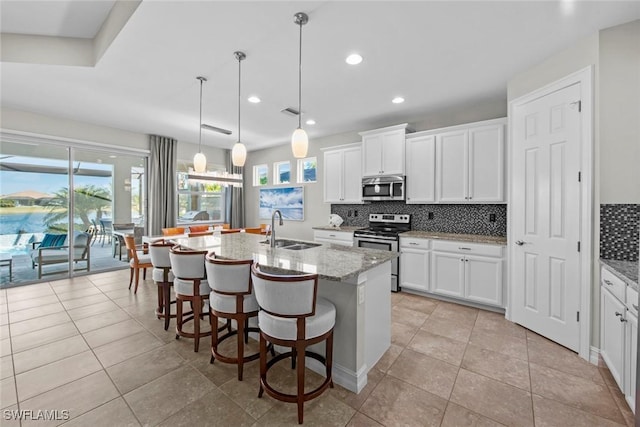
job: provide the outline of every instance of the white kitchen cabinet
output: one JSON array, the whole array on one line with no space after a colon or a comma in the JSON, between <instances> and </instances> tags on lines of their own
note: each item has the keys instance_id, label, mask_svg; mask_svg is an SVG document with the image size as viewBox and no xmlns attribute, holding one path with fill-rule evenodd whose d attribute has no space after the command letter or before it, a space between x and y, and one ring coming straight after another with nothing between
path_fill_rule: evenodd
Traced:
<instances>
[{"instance_id":1,"label":"white kitchen cabinet","mask_svg":"<svg viewBox=\"0 0 640 427\"><path fill-rule=\"evenodd\" d=\"M405 146L406 150L406 182L405 186L406 192L406 204L428 203L432 203L436 202L435 193L435 135L427 135L414 138L407 138Z\"/></svg>"},{"instance_id":2,"label":"white kitchen cabinet","mask_svg":"<svg viewBox=\"0 0 640 427\"><path fill-rule=\"evenodd\" d=\"M430 291L434 293L488 305L503 307L503 295L504 259L502 246L450 241L434 241L432 245L431 262L431 284Z\"/></svg>"},{"instance_id":3,"label":"white kitchen cabinet","mask_svg":"<svg viewBox=\"0 0 640 427\"><path fill-rule=\"evenodd\" d=\"M626 332L625 342L626 346L625 357L625 387L624 392L626 400L633 412L635 413L636 379L637 342L638 330L638 322L637 315L632 314L630 310L628 310L626 319L627 321L625 326Z\"/></svg>"},{"instance_id":4,"label":"white kitchen cabinet","mask_svg":"<svg viewBox=\"0 0 640 427\"><path fill-rule=\"evenodd\" d=\"M344 246L353 246L353 241L354 239L353 232L342 231L324 230L314 230L314 241L320 243L327 243L338 244Z\"/></svg>"},{"instance_id":5,"label":"white kitchen cabinet","mask_svg":"<svg viewBox=\"0 0 640 427\"><path fill-rule=\"evenodd\" d=\"M621 302L610 292L602 286L601 291L601 355L608 367L612 375L622 390L624 390L623 376L624 360L625 326L623 321L626 309L623 303Z\"/></svg>"},{"instance_id":6,"label":"white kitchen cabinet","mask_svg":"<svg viewBox=\"0 0 640 427\"><path fill-rule=\"evenodd\" d=\"M400 237L400 261L399 265L400 275L400 287L425 292L429 292L430 241L426 239L406 238Z\"/></svg>"},{"instance_id":7,"label":"white kitchen cabinet","mask_svg":"<svg viewBox=\"0 0 640 427\"><path fill-rule=\"evenodd\" d=\"M339 148L328 150L324 152L324 202L336 204L345 203L353 204L356 203L362 203L361 190L362 175L361 170L362 153L360 143L347 146L342 146Z\"/></svg>"},{"instance_id":8,"label":"white kitchen cabinet","mask_svg":"<svg viewBox=\"0 0 640 427\"><path fill-rule=\"evenodd\" d=\"M504 133L505 119L494 120L449 128L436 133L436 200L441 203L494 202L504 202Z\"/></svg>"},{"instance_id":9,"label":"white kitchen cabinet","mask_svg":"<svg viewBox=\"0 0 640 427\"><path fill-rule=\"evenodd\" d=\"M370 176L391 175L405 175L405 137L407 130L407 123L403 124L364 132L360 132L362 139L362 176L366 177Z\"/></svg>"}]
</instances>

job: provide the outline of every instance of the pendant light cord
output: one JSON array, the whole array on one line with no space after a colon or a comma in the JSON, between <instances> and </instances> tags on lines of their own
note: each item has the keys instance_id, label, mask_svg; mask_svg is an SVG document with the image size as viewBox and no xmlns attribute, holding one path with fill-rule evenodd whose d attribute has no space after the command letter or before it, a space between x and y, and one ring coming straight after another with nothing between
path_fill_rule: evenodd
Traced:
<instances>
[{"instance_id":1,"label":"pendant light cord","mask_svg":"<svg viewBox=\"0 0 640 427\"><path fill-rule=\"evenodd\" d=\"M199 154L201 151L201 145L202 125L202 97L203 83L203 79L199 77L200 81L200 112L199 139Z\"/></svg>"},{"instance_id":2,"label":"pendant light cord","mask_svg":"<svg viewBox=\"0 0 640 427\"><path fill-rule=\"evenodd\" d=\"M304 22L300 21L299 26L299 101L298 118L299 124L298 128L302 129L301 128L301 117L302 113L301 108L301 83L302 61L302 29L303 23Z\"/></svg>"},{"instance_id":3,"label":"pendant light cord","mask_svg":"<svg viewBox=\"0 0 640 427\"><path fill-rule=\"evenodd\" d=\"M241 142L241 113L240 115L241 107L241 64L242 58L238 56L238 142Z\"/></svg>"}]
</instances>

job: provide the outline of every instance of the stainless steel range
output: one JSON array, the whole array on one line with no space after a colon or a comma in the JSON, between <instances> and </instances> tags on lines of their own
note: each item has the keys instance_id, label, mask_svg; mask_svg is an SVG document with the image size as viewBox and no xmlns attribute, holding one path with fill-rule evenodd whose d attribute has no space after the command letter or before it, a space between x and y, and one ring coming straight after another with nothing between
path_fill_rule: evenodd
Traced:
<instances>
[{"instance_id":1,"label":"stainless steel range","mask_svg":"<svg viewBox=\"0 0 640 427\"><path fill-rule=\"evenodd\" d=\"M369 214L369 227L354 231L354 245L358 247L397 252L399 251L399 237L400 233L411 230L410 220L411 216L407 214ZM392 275L391 290L396 293L399 289L399 257L392 261Z\"/></svg>"}]
</instances>

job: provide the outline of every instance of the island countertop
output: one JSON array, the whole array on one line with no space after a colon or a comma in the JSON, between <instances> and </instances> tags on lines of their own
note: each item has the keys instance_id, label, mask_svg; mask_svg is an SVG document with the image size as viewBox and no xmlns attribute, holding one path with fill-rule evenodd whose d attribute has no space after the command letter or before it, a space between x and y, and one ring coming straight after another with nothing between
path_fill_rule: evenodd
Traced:
<instances>
[{"instance_id":1,"label":"island countertop","mask_svg":"<svg viewBox=\"0 0 640 427\"><path fill-rule=\"evenodd\" d=\"M206 250L226 259L252 259L262 265L284 274L317 273L320 278L335 281L344 281L399 256L397 252L393 252L342 246L334 244L322 244L316 247L302 250L291 250L283 248L271 248L269 244L261 243L265 240L264 236L247 233L232 233L228 234L173 239L177 244L195 250Z\"/></svg>"}]
</instances>

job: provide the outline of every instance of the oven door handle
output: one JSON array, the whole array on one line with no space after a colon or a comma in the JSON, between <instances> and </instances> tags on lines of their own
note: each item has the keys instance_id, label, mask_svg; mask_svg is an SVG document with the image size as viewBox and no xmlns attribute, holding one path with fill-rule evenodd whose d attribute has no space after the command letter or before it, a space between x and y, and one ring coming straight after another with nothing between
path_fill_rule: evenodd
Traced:
<instances>
[{"instance_id":1,"label":"oven door handle","mask_svg":"<svg viewBox=\"0 0 640 427\"><path fill-rule=\"evenodd\" d=\"M362 241L372 242L387 241L397 241L397 237L378 236L374 237L368 236L360 236L356 235L354 236L357 240Z\"/></svg>"}]
</instances>

